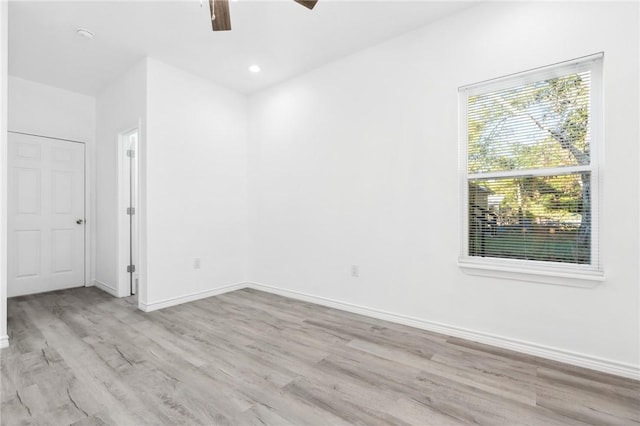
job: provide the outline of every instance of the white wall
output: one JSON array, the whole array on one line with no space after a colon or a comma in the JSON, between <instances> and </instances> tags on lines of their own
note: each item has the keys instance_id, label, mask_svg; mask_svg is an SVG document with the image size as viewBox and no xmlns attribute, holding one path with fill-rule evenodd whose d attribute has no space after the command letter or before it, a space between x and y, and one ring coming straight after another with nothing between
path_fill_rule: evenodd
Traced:
<instances>
[{"instance_id":1,"label":"white wall","mask_svg":"<svg viewBox=\"0 0 640 426\"><path fill-rule=\"evenodd\" d=\"M638 5L633 3L500 3L483 4L429 26L359 53L251 97L249 163L250 235L249 280L288 290L410 317L426 324L438 323L479 333L506 342L529 342L528 348L545 348L605 364L629 372L640 365L638 203ZM458 86L477 82L602 51L605 51L605 121L606 143L602 247L607 281L595 288L587 289L464 275L456 264L459 253L458 181ZM349 277L351 264L360 265L360 278Z\"/></svg>"},{"instance_id":2,"label":"white wall","mask_svg":"<svg viewBox=\"0 0 640 426\"><path fill-rule=\"evenodd\" d=\"M199 295L215 293L216 289L245 281L247 248L246 117L246 97L188 73L150 58L147 67L147 139L146 162L147 272L148 294L141 300L143 309L151 310ZM201 258L201 269L194 269L194 258Z\"/></svg>"},{"instance_id":3,"label":"white wall","mask_svg":"<svg viewBox=\"0 0 640 426\"><path fill-rule=\"evenodd\" d=\"M146 112L146 60L142 60L126 73L117 79L99 93L97 97L96 156L96 216L95 273L96 285L112 294L122 296L129 295L118 288L118 219L121 212L117 212L118 202L118 193L117 158L119 135L142 124L140 143L140 150L144 151L144 127Z\"/></svg>"},{"instance_id":4,"label":"white wall","mask_svg":"<svg viewBox=\"0 0 640 426\"><path fill-rule=\"evenodd\" d=\"M7 271L6 267L7 253L7 240L6 236L7 230L7 189L6 185L7 181L7 139L8 71L8 2L0 1L0 234L2 237L0 239L0 348L8 346L7 323Z\"/></svg>"},{"instance_id":5,"label":"white wall","mask_svg":"<svg viewBox=\"0 0 640 426\"><path fill-rule=\"evenodd\" d=\"M88 145L92 145L95 137L96 103L95 98L82 94L76 93L9 75L8 83L9 89L9 112L8 130L84 142Z\"/></svg>"}]
</instances>

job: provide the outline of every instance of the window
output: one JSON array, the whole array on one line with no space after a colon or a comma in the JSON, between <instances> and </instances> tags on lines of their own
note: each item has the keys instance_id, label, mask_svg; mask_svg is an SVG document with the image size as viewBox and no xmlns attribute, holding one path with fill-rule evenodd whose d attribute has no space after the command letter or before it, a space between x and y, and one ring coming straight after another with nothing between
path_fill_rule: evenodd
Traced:
<instances>
[{"instance_id":1,"label":"window","mask_svg":"<svg viewBox=\"0 0 640 426\"><path fill-rule=\"evenodd\" d=\"M599 249L598 209L600 198L599 166L602 146L601 127L601 72L603 55L599 54L564 63L461 88L461 148L462 235L460 265L465 268L526 274L519 277L529 279L533 276L552 276L578 280L599 280L603 278Z\"/></svg>"}]
</instances>

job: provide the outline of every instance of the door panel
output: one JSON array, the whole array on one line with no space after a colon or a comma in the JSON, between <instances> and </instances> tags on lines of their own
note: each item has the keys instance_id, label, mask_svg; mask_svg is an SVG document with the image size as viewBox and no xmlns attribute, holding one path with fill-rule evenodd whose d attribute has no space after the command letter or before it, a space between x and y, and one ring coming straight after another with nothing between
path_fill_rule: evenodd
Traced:
<instances>
[{"instance_id":1,"label":"door panel","mask_svg":"<svg viewBox=\"0 0 640 426\"><path fill-rule=\"evenodd\" d=\"M8 297L80 286L84 285L85 236L84 211L85 207L84 192L84 144L9 132L8 228Z\"/></svg>"},{"instance_id":2,"label":"door panel","mask_svg":"<svg viewBox=\"0 0 640 426\"><path fill-rule=\"evenodd\" d=\"M39 169L25 168L16 168L15 173L17 176L17 211L21 214L40 214L41 185L41 175Z\"/></svg>"},{"instance_id":3,"label":"door panel","mask_svg":"<svg viewBox=\"0 0 640 426\"><path fill-rule=\"evenodd\" d=\"M40 154L41 152L39 143L30 143L25 141L19 144L17 148L17 156L21 159L25 159L40 160Z\"/></svg>"},{"instance_id":4,"label":"door panel","mask_svg":"<svg viewBox=\"0 0 640 426\"><path fill-rule=\"evenodd\" d=\"M18 257L17 258L17 267L16 276L19 278L32 277L36 277L40 275L41 241L40 230L23 230L15 230Z\"/></svg>"},{"instance_id":5,"label":"door panel","mask_svg":"<svg viewBox=\"0 0 640 426\"><path fill-rule=\"evenodd\" d=\"M52 231L52 244L51 248L52 266L52 273L56 274L57 273L71 272L73 269L74 244L73 237L74 229L56 229Z\"/></svg>"}]
</instances>

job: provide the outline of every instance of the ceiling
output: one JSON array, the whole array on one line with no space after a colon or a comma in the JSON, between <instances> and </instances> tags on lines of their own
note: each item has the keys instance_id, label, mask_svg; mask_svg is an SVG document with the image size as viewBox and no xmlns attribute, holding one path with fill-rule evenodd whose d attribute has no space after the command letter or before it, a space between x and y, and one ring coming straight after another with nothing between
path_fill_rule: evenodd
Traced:
<instances>
[{"instance_id":1,"label":"ceiling","mask_svg":"<svg viewBox=\"0 0 640 426\"><path fill-rule=\"evenodd\" d=\"M9 5L9 73L15 76L90 95L96 95L103 87L126 71L144 56L150 56L243 93L251 93L292 77L394 36L416 29L442 17L472 6L475 2L435 1L352 1L320 0L312 12L291 0L232 1L230 6L233 30L229 32L211 32L208 0L192 0L168 1L28 1L12 0ZM75 33L80 26L96 34L93 40L83 39ZM261 66L262 72L253 75L247 69L253 62Z\"/></svg>"}]
</instances>

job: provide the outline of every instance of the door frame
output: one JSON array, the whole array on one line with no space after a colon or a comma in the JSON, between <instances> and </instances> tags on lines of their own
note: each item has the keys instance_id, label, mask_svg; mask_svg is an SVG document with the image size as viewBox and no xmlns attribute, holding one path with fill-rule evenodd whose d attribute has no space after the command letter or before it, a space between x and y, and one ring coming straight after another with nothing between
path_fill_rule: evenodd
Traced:
<instances>
[{"instance_id":1,"label":"door frame","mask_svg":"<svg viewBox=\"0 0 640 426\"><path fill-rule=\"evenodd\" d=\"M137 192L134 203L136 210L133 219L135 223L135 237L137 241L136 266L136 274L138 278L138 284L136 289L136 293L139 297L141 282L141 236L140 227L141 225L140 214L141 187L140 182L140 151L141 125L137 125L119 133L117 143L117 185L118 197L116 211L116 215L118 228L117 237L117 269L116 273L117 285L117 297L126 297L130 295L130 276L126 269L129 264L129 225L125 211L129 204L126 187L129 178L126 174L127 169L125 166L126 151L125 146L126 139L132 132L137 132L137 143L134 163L137 165L134 171L137 184Z\"/></svg>"},{"instance_id":2,"label":"door frame","mask_svg":"<svg viewBox=\"0 0 640 426\"><path fill-rule=\"evenodd\" d=\"M8 2L0 1L0 348L9 347L9 339L7 329L7 268L7 203L8 199L7 182L8 174L7 167L8 113L8 98L7 94L8 86Z\"/></svg>"},{"instance_id":3,"label":"door frame","mask_svg":"<svg viewBox=\"0 0 640 426\"><path fill-rule=\"evenodd\" d=\"M84 259L83 286L86 287L93 285L92 276L92 243L95 230L91 214L91 190L92 186L91 173L91 166L87 161L91 156L90 149L92 149L91 144L81 141L37 134L12 130L7 130L7 147L8 145L8 134L11 133L38 137L46 139L82 144L84 146L83 153L83 170L84 178L83 182L84 202L84 219L85 223L84 232ZM5 193L6 207L8 207L8 188L3 188ZM4 178L8 178L8 170L9 166L7 157L6 170ZM7 235L5 231L3 241L6 245ZM8 232L8 228L5 223L4 230Z\"/></svg>"}]
</instances>

